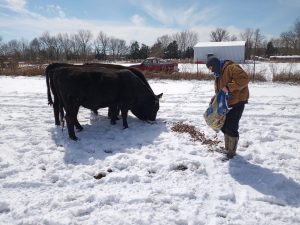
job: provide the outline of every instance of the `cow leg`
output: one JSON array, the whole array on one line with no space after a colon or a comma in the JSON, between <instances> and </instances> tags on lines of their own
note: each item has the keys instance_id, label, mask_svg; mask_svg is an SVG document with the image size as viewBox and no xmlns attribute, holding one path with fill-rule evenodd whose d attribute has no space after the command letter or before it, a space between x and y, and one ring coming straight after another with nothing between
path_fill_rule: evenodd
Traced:
<instances>
[{"instance_id":1,"label":"cow leg","mask_svg":"<svg viewBox=\"0 0 300 225\"><path fill-rule=\"evenodd\" d=\"M96 110L90 110L97 116L98 115L98 111Z\"/></svg>"},{"instance_id":2,"label":"cow leg","mask_svg":"<svg viewBox=\"0 0 300 225\"><path fill-rule=\"evenodd\" d=\"M60 125L59 112L59 103L58 99L54 97L53 109L54 111L55 125L59 126Z\"/></svg>"},{"instance_id":3,"label":"cow leg","mask_svg":"<svg viewBox=\"0 0 300 225\"><path fill-rule=\"evenodd\" d=\"M118 116L120 115L120 109L117 105L116 110L116 116L117 120L119 120Z\"/></svg>"},{"instance_id":4,"label":"cow leg","mask_svg":"<svg viewBox=\"0 0 300 225\"><path fill-rule=\"evenodd\" d=\"M79 132L83 130L83 128L80 123L79 124L77 117L76 119L75 126L77 131Z\"/></svg>"},{"instance_id":5,"label":"cow leg","mask_svg":"<svg viewBox=\"0 0 300 225\"><path fill-rule=\"evenodd\" d=\"M77 118L78 113L79 111L79 107L75 109L74 107L74 113L76 116L75 115L75 120L74 124L76 128L77 131L79 132L83 130L83 128L79 122Z\"/></svg>"},{"instance_id":6,"label":"cow leg","mask_svg":"<svg viewBox=\"0 0 300 225\"><path fill-rule=\"evenodd\" d=\"M75 141L79 139L75 136L74 126L76 126L76 122L78 122L77 118L78 110L79 112L79 107L72 107L70 108L66 108L66 115L65 117L67 122L67 126L68 130L69 138Z\"/></svg>"},{"instance_id":7,"label":"cow leg","mask_svg":"<svg viewBox=\"0 0 300 225\"><path fill-rule=\"evenodd\" d=\"M121 108L121 112L123 123L123 127L124 129L128 128L127 118L128 114L128 109L126 108Z\"/></svg>"},{"instance_id":8,"label":"cow leg","mask_svg":"<svg viewBox=\"0 0 300 225\"><path fill-rule=\"evenodd\" d=\"M108 112L108 116L111 120L111 124L114 125L116 124L116 120L118 120L117 113L117 106L113 105L112 105L110 106L109 107Z\"/></svg>"},{"instance_id":9,"label":"cow leg","mask_svg":"<svg viewBox=\"0 0 300 225\"><path fill-rule=\"evenodd\" d=\"M117 106L110 106L108 110L108 117L110 118L115 117L116 120L119 120L118 116L120 115L120 108Z\"/></svg>"},{"instance_id":10,"label":"cow leg","mask_svg":"<svg viewBox=\"0 0 300 225\"><path fill-rule=\"evenodd\" d=\"M76 117L75 126L77 131L79 132L83 130L83 128L79 122L77 118L77 116ZM78 114L78 110L76 114L77 115Z\"/></svg>"}]
</instances>

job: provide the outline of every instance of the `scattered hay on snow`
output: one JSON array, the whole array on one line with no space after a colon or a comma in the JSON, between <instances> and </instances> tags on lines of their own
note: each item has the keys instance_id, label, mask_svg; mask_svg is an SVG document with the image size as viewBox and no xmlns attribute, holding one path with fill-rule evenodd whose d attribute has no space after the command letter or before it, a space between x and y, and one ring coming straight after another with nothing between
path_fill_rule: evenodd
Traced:
<instances>
[{"instance_id":1,"label":"scattered hay on snow","mask_svg":"<svg viewBox=\"0 0 300 225\"><path fill-rule=\"evenodd\" d=\"M191 125L185 124L182 122L177 122L179 123L175 123L173 127L171 129L172 131L180 133L189 133L191 137L192 137L194 141L201 141L201 143L207 145L211 147L214 146L218 145L220 142L221 141L209 139L205 137L205 134L197 130L196 130L195 126Z\"/></svg>"}]
</instances>

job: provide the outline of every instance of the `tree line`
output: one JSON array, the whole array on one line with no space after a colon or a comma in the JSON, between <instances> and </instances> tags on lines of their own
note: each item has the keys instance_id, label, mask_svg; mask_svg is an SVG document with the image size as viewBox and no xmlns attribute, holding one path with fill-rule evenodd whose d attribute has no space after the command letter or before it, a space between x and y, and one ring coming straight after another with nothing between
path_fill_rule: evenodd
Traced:
<instances>
[{"instance_id":1,"label":"tree line","mask_svg":"<svg viewBox=\"0 0 300 225\"><path fill-rule=\"evenodd\" d=\"M94 38L91 31L87 30L80 30L74 34L64 33L60 33L56 35L51 35L48 31L30 41L24 39L18 40L11 40L5 43L0 36L0 61L2 64L6 61L23 61L38 62L61 61L88 61L96 59L101 60L121 60L119 59L133 60L144 59L152 56L169 59L193 59L193 48L199 40L199 36L195 31L187 30L170 35L167 34L157 38L156 42L151 46L133 40L129 45L124 40L110 36L101 31ZM255 56L268 57L272 55L283 55L300 54L300 18L297 18L291 28L287 31L281 33L280 37L267 40L259 28L255 29L248 28L244 32L240 33L239 37L232 35L226 29L218 28L210 32L210 41L230 41L241 40L246 41L246 59L250 59Z\"/></svg>"}]
</instances>

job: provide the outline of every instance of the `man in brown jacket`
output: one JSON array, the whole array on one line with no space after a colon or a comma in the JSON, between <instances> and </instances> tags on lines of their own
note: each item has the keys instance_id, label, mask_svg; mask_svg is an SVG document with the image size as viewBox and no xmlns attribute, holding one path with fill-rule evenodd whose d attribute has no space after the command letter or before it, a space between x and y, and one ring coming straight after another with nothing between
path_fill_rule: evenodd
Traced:
<instances>
[{"instance_id":1,"label":"man in brown jacket","mask_svg":"<svg viewBox=\"0 0 300 225\"><path fill-rule=\"evenodd\" d=\"M206 65L209 70L214 73L215 81L215 93L217 93L221 90L229 94L228 105L231 108L226 117L225 123L221 130L224 134L225 147L227 158L229 159L233 158L236 153L239 137L239 122L241 118L246 103L248 103L249 95L248 82L249 84L249 77L247 73L237 64L230 60L220 61L216 56L209 56Z\"/></svg>"}]
</instances>

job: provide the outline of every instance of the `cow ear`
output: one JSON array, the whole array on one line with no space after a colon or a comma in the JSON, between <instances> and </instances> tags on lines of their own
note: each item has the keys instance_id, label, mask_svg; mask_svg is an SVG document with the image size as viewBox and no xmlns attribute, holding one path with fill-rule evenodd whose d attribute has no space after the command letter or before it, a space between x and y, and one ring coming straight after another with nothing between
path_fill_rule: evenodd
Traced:
<instances>
[{"instance_id":1,"label":"cow ear","mask_svg":"<svg viewBox=\"0 0 300 225\"><path fill-rule=\"evenodd\" d=\"M156 96L158 99L162 98L163 93L160 94Z\"/></svg>"}]
</instances>

